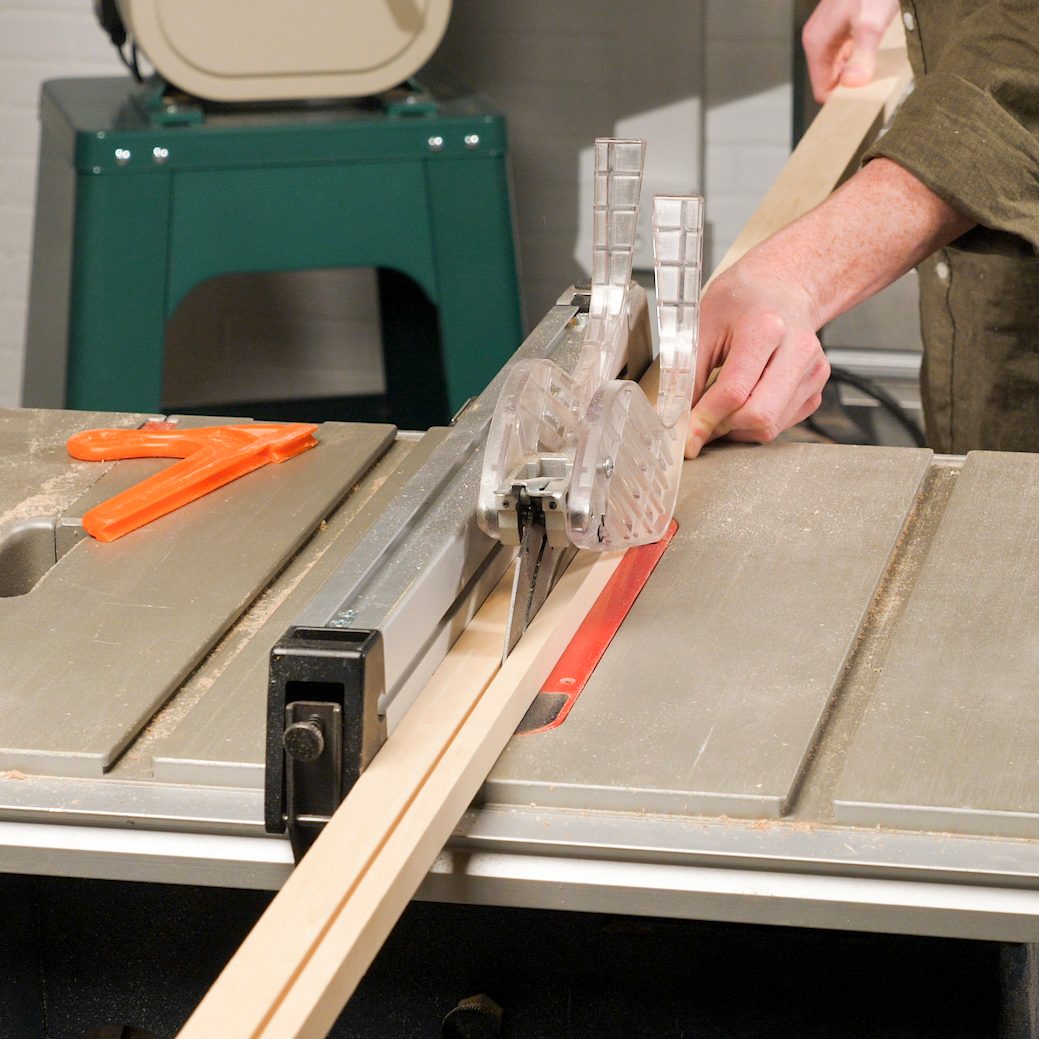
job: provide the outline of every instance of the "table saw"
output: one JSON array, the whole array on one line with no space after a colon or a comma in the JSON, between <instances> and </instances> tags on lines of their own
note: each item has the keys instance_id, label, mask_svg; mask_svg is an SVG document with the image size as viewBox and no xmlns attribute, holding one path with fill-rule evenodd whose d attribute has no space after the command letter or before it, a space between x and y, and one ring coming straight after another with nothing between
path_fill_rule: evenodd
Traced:
<instances>
[{"instance_id":1,"label":"table saw","mask_svg":"<svg viewBox=\"0 0 1039 1039\"><path fill-rule=\"evenodd\" d=\"M1034 722L1039 566L1039 457L979 452L951 459L922 450L779 443L764 447L718 446L684 468L673 539L564 722L513 739L420 890L429 899L1036 942L1039 937L1039 738ZM64 450L70 434L94 426L135 428L150 416L25 410L0 412L0 647L0 871L14 873L274 889L293 866L288 840L265 833L265 725L270 651L293 625L378 630L384 655L378 712L390 730L512 556L477 528L473 514L482 443L505 371L450 427L413 435L385 426L327 423L318 430L319 446L282 466L268 466L109 545L85 538L79 521L87 509L168 462L77 463ZM587 296L572 290L545 317L515 357L573 359L587 322ZM643 300L633 315L632 367L647 348Z\"/></svg>"}]
</instances>

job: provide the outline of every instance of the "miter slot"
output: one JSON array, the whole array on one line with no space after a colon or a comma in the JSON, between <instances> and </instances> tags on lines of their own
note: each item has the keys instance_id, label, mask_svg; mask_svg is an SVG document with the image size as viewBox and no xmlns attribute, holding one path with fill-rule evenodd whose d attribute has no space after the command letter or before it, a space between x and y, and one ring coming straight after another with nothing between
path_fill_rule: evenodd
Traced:
<instances>
[{"instance_id":1,"label":"miter slot","mask_svg":"<svg viewBox=\"0 0 1039 1039\"><path fill-rule=\"evenodd\" d=\"M395 499L411 475L426 461L442 440L446 430L432 430L419 438L399 436L319 531L252 606L185 685L170 707L179 716L171 731L161 714L134 745L135 757L151 758L157 781L263 789L265 765L265 726L270 652L303 607ZM124 758L116 769L125 773L134 763ZM178 710L180 700L191 705L189 710Z\"/></svg>"},{"instance_id":2,"label":"miter slot","mask_svg":"<svg viewBox=\"0 0 1039 1039\"><path fill-rule=\"evenodd\" d=\"M31 591L56 562L55 534L56 518L44 516L15 521L0 528L0 598L14 597L24 595Z\"/></svg>"},{"instance_id":3,"label":"miter slot","mask_svg":"<svg viewBox=\"0 0 1039 1039\"><path fill-rule=\"evenodd\" d=\"M887 653L833 798L836 820L854 825L896 827L1029 838L1039 837L1039 727L1035 725L1039 638L1039 456L1023 454L976 452L968 454Z\"/></svg>"},{"instance_id":4,"label":"miter slot","mask_svg":"<svg viewBox=\"0 0 1039 1039\"><path fill-rule=\"evenodd\" d=\"M33 409L0 411L0 456L3 466L3 478L0 482L0 598L22 595L30 591L71 545L64 531L78 526L77 502L97 483L112 474L112 463L83 463L70 460L65 445L70 436L85 429L101 427L136 428L149 416L134 414L112 414L97 412L67 412Z\"/></svg>"},{"instance_id":5,"label":"miter slot","mask_svg":"<svg viewBox=\"0 0 1039 1039\"><path fill-rule=\"evenodd\" d=\"M832 824L834 820L833 796L879 677L883 673L893 636L898 631L923 561L929 553L963 463L963 457L936 456L926 476L919 495L894 552L883 580L877 590L829 711L817 734L811 757L804 770L790 810L791 818Z\"/></svg>"}]
</instances>

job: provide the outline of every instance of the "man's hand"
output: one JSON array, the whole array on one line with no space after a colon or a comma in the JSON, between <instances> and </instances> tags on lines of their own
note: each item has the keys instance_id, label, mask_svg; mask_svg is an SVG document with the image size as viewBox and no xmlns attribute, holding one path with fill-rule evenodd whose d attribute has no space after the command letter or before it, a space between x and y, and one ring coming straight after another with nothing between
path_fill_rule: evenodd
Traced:
<instances>
[{"instance_id":1,"label":"man's hand","mask_svg":"<svg viewBox=\"0 0 1039 1039\"><path fill-rule=\"evenodd\" d=\"M720 436L747 441L768 441L814 412L830 371L815 332L827 322L885 287L939 247L946 245L974 225L905 169L886 158L876 158L858 172L822 204L754 248L715 279L704 296L701 307L695 399L687 436L686 457L695 457L706 442ZM716 383L703 390L710 372L721 367Z\"/></svg>"},{"instance_id":2,"label":"man's hand","mask_svg":"<svg viewBox=\"0 0 1039 1039\"><path fill-rule=\"evenodd\" d=\"M824 103L837 85L862 86L872 81L881 37L899 8L898 0L821 0L804 26L802 38L815 100Z\"/></svg>"},{"instance_id":3,"label":"man's hand","mask_svg":"<svg viewBox=\"0 0 1039 1039\"><path fill-rule=\"evenodd\" d=\"M761 265L752 254L716 279L702 300L696 393L699 398L691 416L685 456L693 459L707 441L723 436L742 441L769 442L784 430L808 417L818 408L830 369L816 333L817 321L807 292L778 265ZM721 368L717 381L702 393L709 372Z\"/></svg>"}]
</instances>

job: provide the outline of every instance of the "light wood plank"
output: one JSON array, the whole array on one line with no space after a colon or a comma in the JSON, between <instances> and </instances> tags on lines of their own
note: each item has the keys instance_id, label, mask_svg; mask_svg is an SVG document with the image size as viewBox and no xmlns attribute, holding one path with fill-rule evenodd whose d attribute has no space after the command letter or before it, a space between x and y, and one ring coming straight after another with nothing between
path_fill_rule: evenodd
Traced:
<instances>
[{"instance_id":1,"label":"light wood plank","mask_svg":"<svg viewBox=\"0 0 1039 1039\"><path fill-rule=\"evenodd\" d=\"M870 84L857 88L838 87L813 121L763 200L718 265L707 284L744 255L749 250L821 203L844 180L854 172L866 149L892 114L912 80L902 23L896 17L885 35L878 58L877 74Z\"/></svg>"},{"instance_id":2,"label":"light wood plank","mask_svg":"<svg viewBox=\"0 0 1039 1039\"><path fill-rule=\"evenodd\" d=\"M525 712L538 689L622 557L613 553L592 558L578 556L504 665L499 660L511 586L506 578L486 603L249 936L181 1032L182 1039L248 1039L325 1036Z\"/></svg>"},{"instance_id":3,"label":"light wood plank","mask_svg":"<svg viewBox=\"0 0 1039 1039\"><path fill-rule=\"evenodd\" d=\"M896 18L885 34L878 58L877 75L869 85L857 88L838 87L812 122L762 201L704 285L704 293L717 277L741 258L751 249L822 203L857 167L866 150L892 115L912 81L902 22ZM660 366L655 360L639 382L650 401L656 402ZM710 373L708 385L716 378L720 368Z\"/></svg>"}]
</instances>

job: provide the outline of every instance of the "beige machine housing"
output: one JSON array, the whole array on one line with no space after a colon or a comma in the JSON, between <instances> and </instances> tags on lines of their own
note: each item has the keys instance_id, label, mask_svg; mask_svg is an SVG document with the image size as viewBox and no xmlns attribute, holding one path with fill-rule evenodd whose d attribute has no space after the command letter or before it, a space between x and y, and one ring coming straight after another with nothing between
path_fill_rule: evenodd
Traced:
<instances>
[{"instance_id":1,"label":"beige machine housing","mask_svg":"<svg viewBox=\"0 0 1039 1039\"><path fill-rule=\"evenodd\" d=\"M365 96L387 90L407 79L431 57L447 29L451 0L295 0L290 5L281 0L118 0L120 13L135 44L167 81L189 94L206 99L231 102Z\"/></svg>"}]
</instances>

